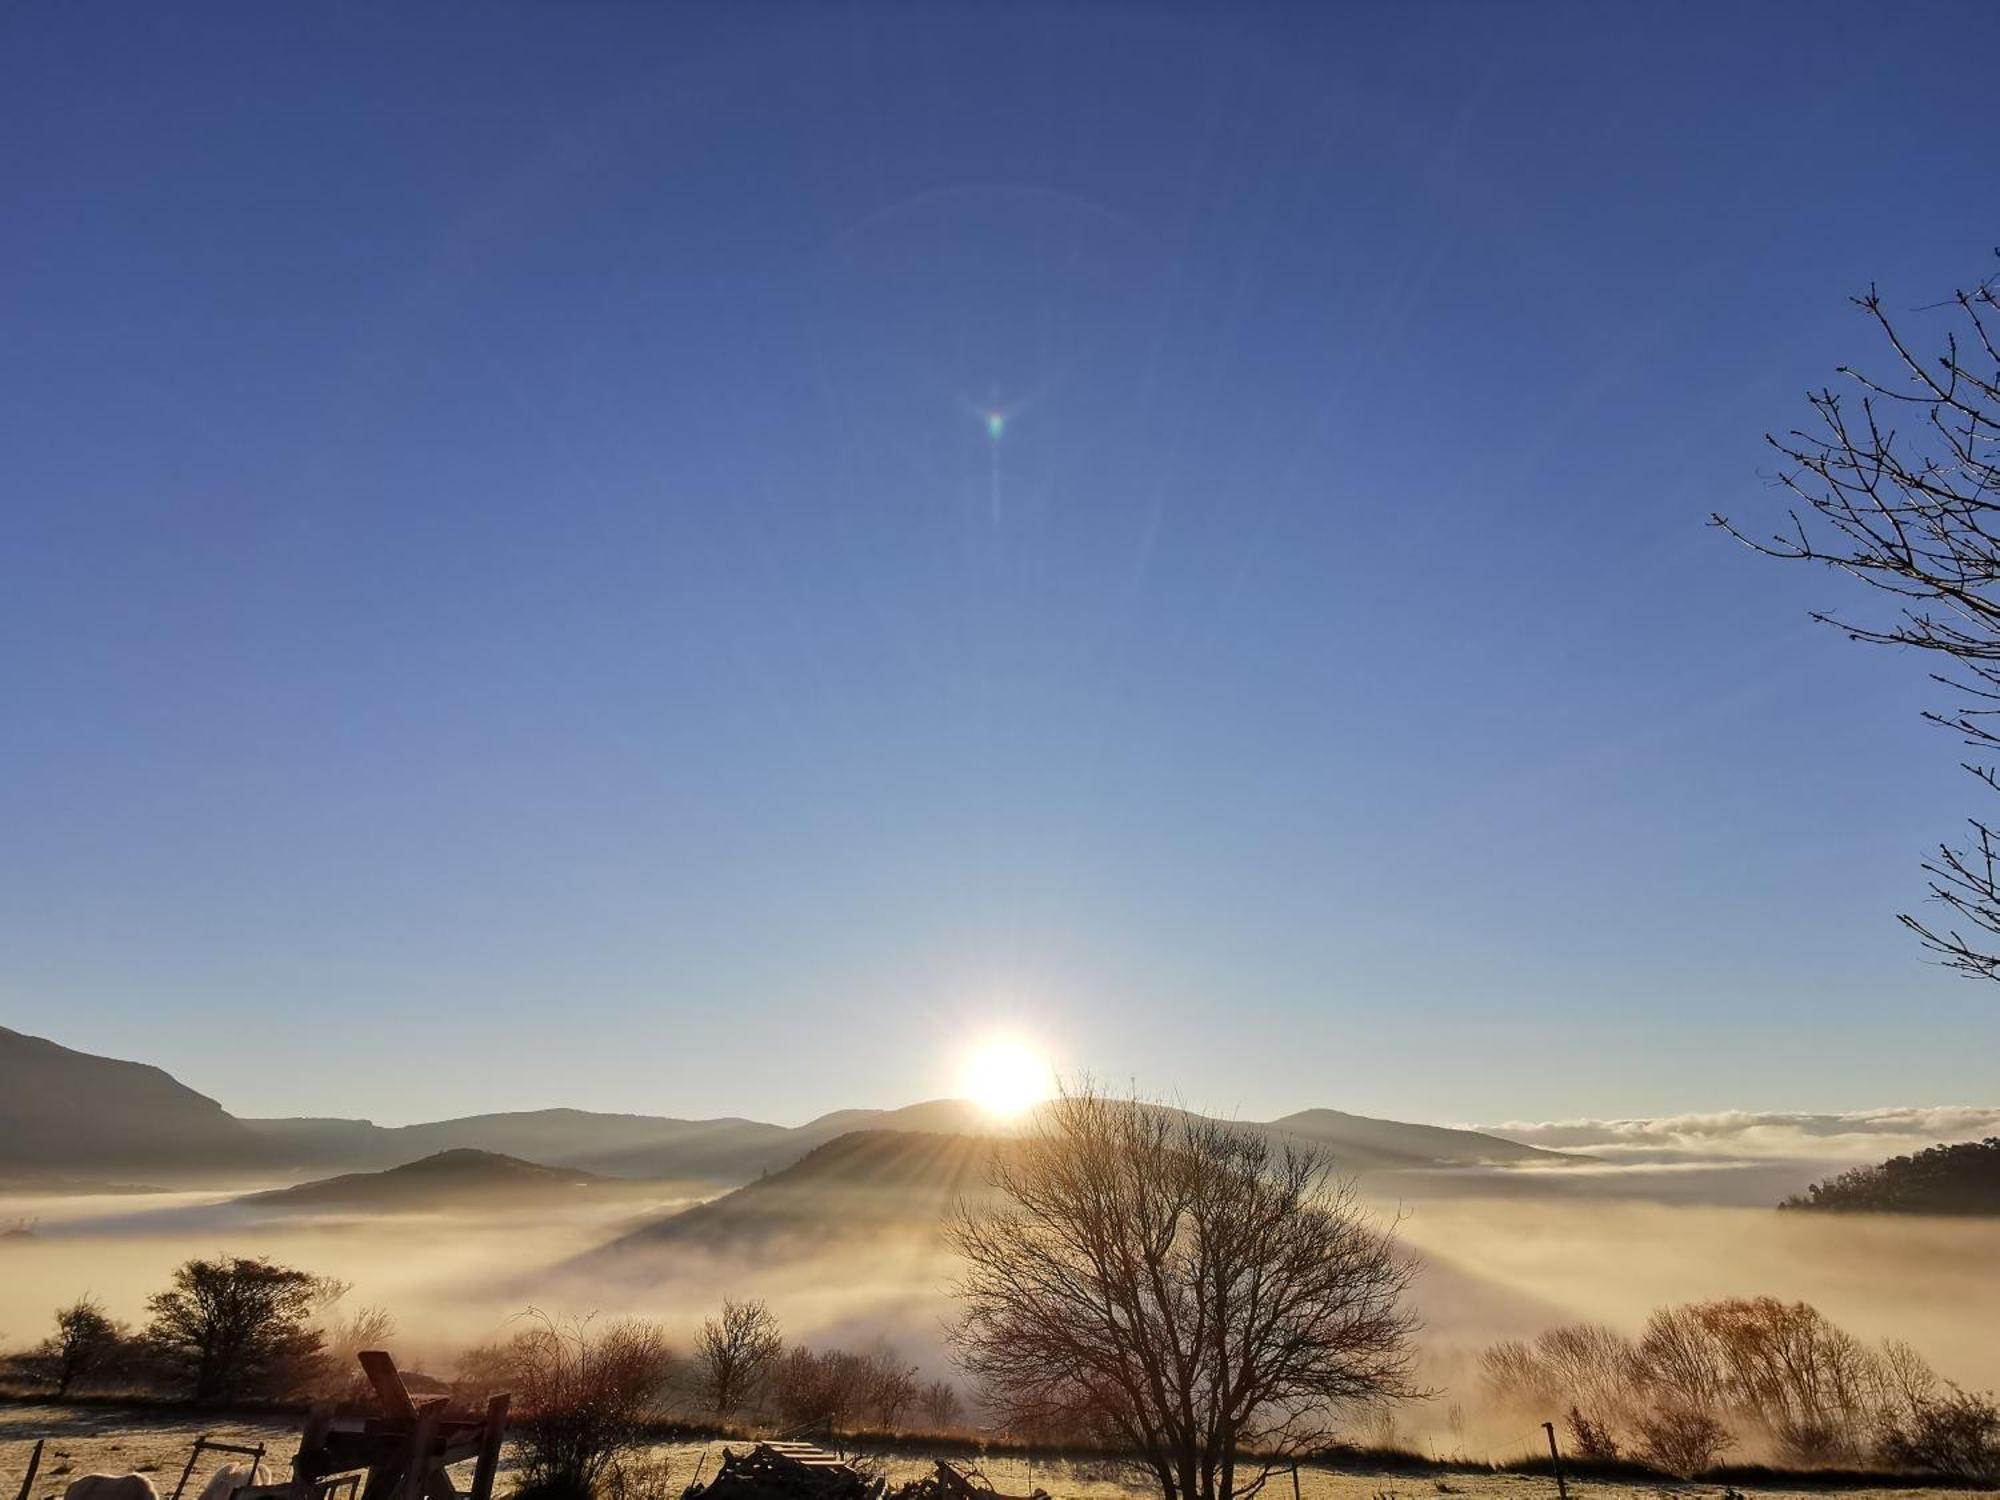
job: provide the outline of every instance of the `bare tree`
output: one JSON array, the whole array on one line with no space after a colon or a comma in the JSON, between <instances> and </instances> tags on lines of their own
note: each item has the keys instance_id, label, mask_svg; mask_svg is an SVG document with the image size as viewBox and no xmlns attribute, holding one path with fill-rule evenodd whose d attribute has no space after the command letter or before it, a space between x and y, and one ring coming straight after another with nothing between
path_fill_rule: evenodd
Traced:
<instances>
[{"instance_id":1,"label":"bare tree","mask_svg":"<svg viewBox=\"0 0 2000 1500\"><path fill-rule=\"evenodd\" d=\"M1917 648L1944 662L1932 678L1958 701L1925 717L1957 734L1979 759L2000 749L2000 566L2000 302L1993 278L1950 299L1960 326L1945 335L1943 354L1921 359L1894 325L1874 288L1856 301L1886 339L1897 374L1887 383L1842 366L1859 391L1858 411L1830 387L1809 396L1817 426L1766 438L1786 462L1779 480L1796 500L1787 530L1756 541L1719 513L1713 522L1766 556L1820 564L1854 577L1897 602L1892 618L1861 624L1826 613L1812 614L1859 641ZM2000 850L1992 825L1974 817L1969 847L1942 845L1926 869L1931 894L1948 913L1938 922L1899 917L1946 964L1972 976L2000 980ZM1995 765L1967 762L1965 768L1990 790L2000 791Z\"/></svg>"},{"instance_id":2,"label":"bare tree","mask_svg":"<svg viewBox=\"0 0 2000 1500\"><path fill-rule=\"evenodd\" d=\"M1082 1431L1125 1448L1150 1472L1167 1500L1223 1500L1255 1494L1276 1469L1332 1440L1345 1407L1412 1396L1410 1337L1416 1325L1402 1303L1413 1271L1396 1252L1392 1232L1362 1212L1326 1157L1215 1121L1094 1093L1087 1087L1058 1097L1033 1133L994 1160L995 1205L959 1208L951 1238L965 1262L962 1317L952 1330L961 1364L979 1381L996 1415L1018 1430Z\"/></svg>"},{"instance_id":3,"label":"bare tree","mask_svg":"<svg viewBox=\"0 0 2000 1500\"><path fill-rule=\"evenodd\" d=\"M894 1431L899 1427L904 1415L917 1400L920 1392L916 1369L903 1363L893 1346L884 1343L864 1357L867 1363L863 1401L869 1420L881 1431Z\"/></svg>"},{"instance_id":4,"label":"bare tree","mask_svg":"<svg viewBox=\"0 0 2000 1500\"><path fill-rule=\"evenodd\" d=\"M949 1381L938 1380L927 1383L920 1395L920 1405L925 1419L932 1429L940 1431L950 1428L956 1424L961 1414L961 1400L956 1389Z\"/></svg>"},{"instance_id":5,"label":"bare tree","mask_svg":"<svg viewBox=\"0 0 2000 1500\"><path fill-rule=\"evenodd\" d=\"M30 1368L51 1384L58 1399L67 1395L75 1383L103 1369L114 1360L125 1344L125 1331L106 1314L101 1303L87 1295L55 1313L56 1331L33 1350L28 1358Z\"/></svg>"},{"instance_id":6,"label":"bare tree","mask_svg":"<svg viewBox=\"0 0 2000 1500\"><path fill-rule=\"evenodd\" d=\"M694 1343L701 1396L710 1411L718 1417L730 1416L745 1406L765 1382L783 1351L783 1339L777 1320L762 1300L725 1301L720 1316L704 1322Z\"/></svg>"}]
</instances>

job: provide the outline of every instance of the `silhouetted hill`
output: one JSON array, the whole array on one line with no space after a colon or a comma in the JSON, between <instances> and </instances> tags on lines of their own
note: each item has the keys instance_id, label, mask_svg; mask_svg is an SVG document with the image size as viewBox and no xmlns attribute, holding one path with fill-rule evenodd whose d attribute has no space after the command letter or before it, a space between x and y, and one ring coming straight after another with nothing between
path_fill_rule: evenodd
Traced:
<instances>
[{"instance_id":1,"label":"silhouetted hill","mask_svg":"<svg viewBox=\"0 0 2000 1500\"><path fill-rule=\"evenodd\" d=\"M878 1237L905 1242L936 1237L958 1199L984 1191L992 1155L1007 1144L994 1136L866 1130L848 1133L812 1150L798 1162L709 1202L641 1226L583 1258L576 1264L615 1271L618 1263L664 1250L697 1249L759 1260L794 1250L819 1255L839 1242Z\"/></svg>"},{"instance_id":2,"label":"silhouetted hill","mask_svg":"<svg viewBox=\"0 0 2000 1500\"><path fill-rule=\"evenodd\" d=\"M1780 1208L1814 1211L1985 1216L2000 1214L2000 1138L1989 1137L1983 1141L1934 1146L1918 1153L1893 1158L1877 1165L1854 1168L1808 1188L1805 1194L1784 1199Z\"/></svg>"},{"instance_id":3,"label":"silhouetted hill","mask_svg":"<svg viewBox=\"0 0 2000 1500\"><path fill-rule=\"evenodd\" d=\"M1303 1111L1270 1122L1272 1129L1295 1135L1330 1150L1345 1171L1360 1171L1394 1167L1509 1165L1528 1163L1559 1164L1580 1158L1465 1129L1383 1120L1322 1108Z\"/></svg>"},{"instance_id":4,"label":"silhouetted hill","mask_svg":"<svg viewBox=\"0 0 2000 1500\"><path fill-rule=\"evenodd\" d=\"M734 1118L691 1120L556 1108L484 1115L398 1127L383 1127L354 1120L251 1120L244 1123L276 1144L294 1167L395 1165L447 1150L473 1149L616 1176L706 1178L733 1183L796 1154L785 1151L793 1132L781 1126Z\"/></svg>"},{"instance_id":5,"label":"silhouetted hill","mask_svg":"<svg viewBox=\"0 0 2000 1500\"><path fill-rule=\"evenodd\" d=\"M266 1211L320 1212L330 1210L385 1213L554 1205L584 1195L631 1194L639 1185L607 1179L575 1169L547 1166L495 1153L458 1147L385 1171L348 1174L241 1197L236 1204Z\"/></svg>"},{"instance_id":6,"label":"silhouetted hill","mask_svg":"<svg viewBox=\"0 0 2000 1500\"><path fill-rule=\"evenodd\" d=\"M818 1145L856 1129L954 1131L979 1129L983 1116L966 1101L939 1100L894 1110L853 1109L835 1112L795 1128L732 1117L704 1120L603 1113L564 1108L485 1115L399 1127L380 1127L366 1121L335 1119L260 1119L244 1121L298 1169L330 1165L375 1167L393 1165L445 1150L475 1149L617 1177L699 1179L732 1185L793 1162Z\"/></svg>"},{"instance_id":7,"label":"silhouetted hill","mask_svg":"<svg viewBox=\"0 0 2000 1500\"><path fill-rule=\"evenodd\" d=\"M0 1167L29 1174L137 1173L153 1181L239 1171L259 1165L267 1155L263 1141L214 1101L180 1083L158 1067L75 1051L48 1040L0 1028Z\"/></svg>"}]
</instances>

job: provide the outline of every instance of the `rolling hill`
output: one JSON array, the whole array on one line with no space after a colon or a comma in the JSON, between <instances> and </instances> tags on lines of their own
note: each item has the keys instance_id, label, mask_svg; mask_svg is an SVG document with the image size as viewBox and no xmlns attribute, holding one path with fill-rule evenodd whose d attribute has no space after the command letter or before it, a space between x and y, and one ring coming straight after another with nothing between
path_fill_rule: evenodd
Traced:
<instances>
[{"instance_id":1,"label":"rolling hill","mask_svg":"<svg viewBox=\"0 0 2000 1500\"><path fill-rule=\"evenodd\" d=\"M609 1265L637 1252L700 1249L758 1261L795 1248L818 1254L841 1242L891 1236L932 1237L960 1198L981 1191L993 1153L1006 1143L991 1136L864 1130L847 1133L814 1149L796 1163L705 1203L638 1227L585 1258L596 1265Z\"/></svg>"},{"instance_id":2,"label":"rolling hill","mask_svg":"<svg viewBox=\"0 0 2000 1500\"><path fill-rule=\"evenodd\" d=\"M1303 1139L1332 1151L1347 1171L1418 1167L1553 1164L1582 1159L1471 1130L1383 1120L1322 1108L1295 1113L1270 1122L1270 1129Z\"/></svg>"},{"instance_id":3,"label":"rolling hill","mask_svg":"<svg viewBox=\"0 0 2000 1500\"><path fill-rule=\"evenodd\" d=\"M581 1196L630 1196L638 1184L609 1179L574 1169L547 1166L491 1152L458 1147L383 1171L346 1174L237 1198L234 1205L266 1212L318 1212L403 1213L450 1210L543 1207L576 1201Z\"/></svg>"}]
</instances>

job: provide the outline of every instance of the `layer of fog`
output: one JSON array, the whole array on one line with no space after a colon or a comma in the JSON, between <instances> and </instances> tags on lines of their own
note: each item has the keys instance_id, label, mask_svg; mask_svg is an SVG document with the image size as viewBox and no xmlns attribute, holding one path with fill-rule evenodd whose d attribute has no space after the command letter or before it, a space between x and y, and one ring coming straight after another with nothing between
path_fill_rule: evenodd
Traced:
<instances>
[{"instance_id":1,"label":"layer of fog","mask_svg":"<svg viewBox=\"0 0 2000 1500\"><path fill-rule=\"evenodd\" d=\"M88 1291L133 1322L181 1259L224 1252L264 1255L354 1283L346 1307L382 1303L398 1318L397 1352L408 1366L445 1371L464 1347L502 1335L522 1308L656 1318L683 1342L725 1296L765 1298L796 1342L866 1348L886 1339L931 1375L951 1374L945 1348L953 1268L932 1225L879 1221L844 1231L837 1199L828 1198L826 1225L721 1248L664 1241L606 1260L589 1254L649 1216L628 1203L537 1214L250 1221L209 1195L152 1196L143 1208L126 1197L0 1200L0 1220L40 1218L34 1238L0 1241L0 1347L19 1347L42 1335L54 1307ZM1365 1180L1365 1193L1384 1213L1401 1213L1399 1234L1424 1265L1416 1287L1428 1374L1440 1397L1402 1417L1397 1436L1443 1451L1503 1457L1533 1437L1484 1414L1477 1378L1477 1351L1498 1338L1531 1335L1557 1322L1593 1319L1635 1334L1654 1307L1708 1297L1769 1295L1812 1302L1835 1322L1866 1339L1907 1338L1946 1376L1980 1389L2000 1384L2000 1353L1990 1335L2000 1324L2000 1221L1789 1214L1753 1207L1530 1192L1519 1184L1541 1179L1580 1184L1565 1171L1527 1175L1402 1174Z\"/></svg>"},{"instance_id":2,"label":"layer of fog","mask_svg":"<svg viewBox=\"0 0 2000 1500\"><path fill-rule=\"evenodd\" d=\"M1977 1140L2000 1134L2000 1106L1895 1107L1842 1113L1812 1113L1729 1111L1648 1118L1509 1123L1475 1127L1528 1145L1592 1155L1621 1163L1711 1163L1762 1161L1814 1166L1871 1163L1938 1144Z\"/></svg>"}]
</instances>

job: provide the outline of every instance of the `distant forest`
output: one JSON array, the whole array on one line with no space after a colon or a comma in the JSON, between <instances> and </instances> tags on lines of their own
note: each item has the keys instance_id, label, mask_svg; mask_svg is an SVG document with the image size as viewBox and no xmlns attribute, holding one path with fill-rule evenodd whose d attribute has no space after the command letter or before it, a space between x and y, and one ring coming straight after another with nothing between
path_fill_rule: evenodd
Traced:
<instances>
[{"instance_id":1,"label":"distant forest","mask_svg":"<svg viewBox=\"0 0 2000 1500\"><path fill-rule=\"evenodd\" d=\"M1846 1212L1884 1212L1914 1214L2000 1215L2000 1137L1990 1137L1982 1141L1932 1147L1913 1155L1899 1156L1877 1165L1854 1168L1810 1187L1804 1195L1787 1198L1780 1208Z\"/></svg>"}]
</instances>

